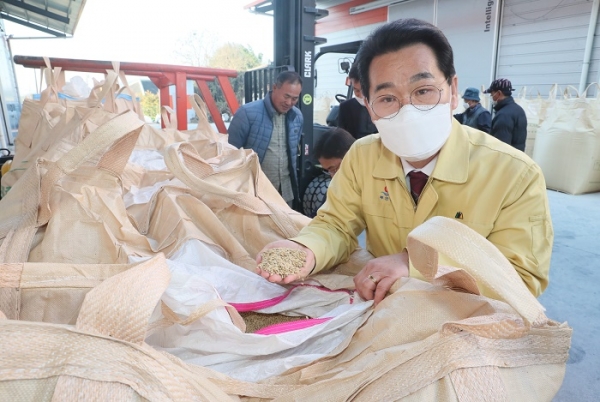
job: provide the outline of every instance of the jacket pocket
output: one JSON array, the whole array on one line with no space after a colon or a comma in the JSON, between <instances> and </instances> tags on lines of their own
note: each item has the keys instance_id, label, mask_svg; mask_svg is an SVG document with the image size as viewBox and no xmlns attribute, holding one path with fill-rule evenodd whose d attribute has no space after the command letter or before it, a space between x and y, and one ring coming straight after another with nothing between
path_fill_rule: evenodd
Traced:
<instances>
[{"instance_id":1,"label":"jacket pocket","mask_svg":"<svg viewBox=\"0 0 600 402\"><path fill-rule=\"evenodd\" d=\"M375 204L363 204L363 211L366 218L371 217L385 218L391 220L396 221L396 217L395 212L390 202L383 203L373 205Z\"/></svg>"}]
</instances>

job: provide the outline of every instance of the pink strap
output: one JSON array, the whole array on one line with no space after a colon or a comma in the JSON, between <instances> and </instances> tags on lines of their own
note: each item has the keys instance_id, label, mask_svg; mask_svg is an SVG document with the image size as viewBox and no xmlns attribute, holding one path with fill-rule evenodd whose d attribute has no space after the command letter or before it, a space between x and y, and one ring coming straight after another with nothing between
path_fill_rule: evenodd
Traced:
<instances>
[{"instance_id":1,"label":"pink strap","mask_svg":"<svg viewBox=\"0 0 600 402\"><path fill-rule=\"evenodd\" d=\"M328 292L344 292L350 295L352 294L352 291L346 289L332 290L322 286L311 285L305 284L302 284L291 287L282 295L271 299L261 301L245 303L227 303L235 308L239 312L246 312L259 310L274 306L278 304L287 298L291 293L295 289L301 287L312 287ZM350 298L350 304L354 303L353 302L353 298Z\"/></svg>"}]
</instances>

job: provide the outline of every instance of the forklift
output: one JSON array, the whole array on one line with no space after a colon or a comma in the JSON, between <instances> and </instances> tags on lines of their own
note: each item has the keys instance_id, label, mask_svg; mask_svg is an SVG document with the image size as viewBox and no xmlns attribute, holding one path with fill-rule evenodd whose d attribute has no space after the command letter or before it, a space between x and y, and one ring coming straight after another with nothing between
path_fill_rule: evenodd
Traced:
<instances>
[{"instance_id":1,"label":"forklift","mask_svg":"<svg viewBox=\"0 0 600 402\"><path fill-rule=\"evenodd\" d=\"M313 153L313 147L323 133L336 124L335 114L338 107L332 109L327 119L328 125L314 123L314 92L316 80L315 62L323 55L329 53L356 54L363 41L357 41L329 46L322 46L318 54L315 54L315 47L327 43L325 38L315 36L315 22L329 14L327 10L316 8L316 0L270 0L253 7L252 12L272 15L274 20L274 61L272 66L245 72L244 77L245 103L265 98L278 74L283 71L295 71L299 73L303 81L301 98L297 106L303 114L304 126L297 157L297 171L300 199L294 201L294 209L309 216L309 210L315 210L324 202L326 190L330 180L329 176L324 174ZM352 89L349 85L347 94L336 94L336 100L340 102L352 96ZM347 74L351 66L349 62L342 62L341 69Z\"/></svg>"}]
</instances>

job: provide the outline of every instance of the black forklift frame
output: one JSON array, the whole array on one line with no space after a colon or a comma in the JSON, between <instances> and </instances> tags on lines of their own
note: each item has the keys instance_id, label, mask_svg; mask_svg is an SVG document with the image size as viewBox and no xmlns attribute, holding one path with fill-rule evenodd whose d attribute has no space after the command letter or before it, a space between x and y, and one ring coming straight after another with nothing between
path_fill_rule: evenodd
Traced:
<instances>
[{"instance_id":1,"label":"black forklift frame","mask_svg":"<svg viewBox=\"0 0 600 402\"><path fill-rule=\"evenodd\" d=\"M303 81L301 99L297 105L303 114L304 122L302 138L298 152L298 169L299 193L300 197L295 204L296 209L302 213L302 198L307 187L314 178L322 173L317 161L312 154L313 145L328 127L314 124L314 95L316 79L314 66L317 59L328 53L339 53L356 54L363 41L357 41L334 45L321 47L319 53L315 55L315 46L327 43L325 38L315 36L315 24L317 20L328 15L328 11L316 8L316 0L270 0L256 6L253 11L259 13L272 14L274 18L274 66L248 71L244 74L245 103L265 98L268 93L278 74L283 71L298 71ZM350 88L347 96L351 95Z\"/></svg>"}]
</instances>

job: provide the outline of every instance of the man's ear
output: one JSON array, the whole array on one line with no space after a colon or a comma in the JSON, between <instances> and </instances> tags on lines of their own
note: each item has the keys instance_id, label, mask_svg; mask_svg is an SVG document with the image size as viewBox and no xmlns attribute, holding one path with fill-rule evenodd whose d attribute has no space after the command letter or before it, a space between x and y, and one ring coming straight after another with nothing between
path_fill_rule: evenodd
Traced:
<instances>
[{"instance_id":1,"label":"man's ear","mask_svg":"<svg viewBox=\"0 0 600 402\"><path fill-rule=\"evenodd\" d=\"M456 109L459 103L458 84L458 79L456 75L454 75L452 79L450 87L451 91L450 105L450 109L452 110Z\"/></svg>"},{"instance_id":2,"label":"man's ear","mask_svg":"<svg viewBox=\"0 0 600 402\"><path fill-rule=\"evenodd\" d=\"M379 118L378 116L374 114L371 108L371 106L368 98L363 94L365 103L365 106L370 116L372 121L378 120Z\"/></svg>"}]
</instances>

